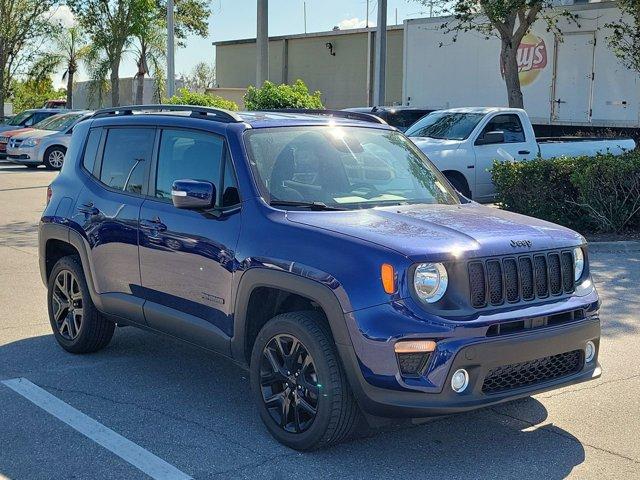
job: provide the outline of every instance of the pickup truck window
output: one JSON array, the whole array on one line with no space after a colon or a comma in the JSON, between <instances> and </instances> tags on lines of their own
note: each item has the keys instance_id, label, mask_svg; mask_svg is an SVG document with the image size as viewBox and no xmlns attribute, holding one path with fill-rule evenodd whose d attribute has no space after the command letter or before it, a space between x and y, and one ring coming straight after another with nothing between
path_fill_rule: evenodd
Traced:
<instances>
[{"instance_id":1,"label":"pickup truck window","mask_svg":"<svg viewBox=\"0 0 640 480\"><path fill-rule=\"evenodd\" d=\"M458 198L438 171L411 142L398 132L371 128L328 126L301 127L258 129L247 132L245 136L254 175L268 202L296 202L302 206L313 204L342 209L352 209L412 203L435 204L458 204Z\"/></svg>"},{"instance_id":2,"label":"pickup truck window","mask_svg":"<svg viewBox=\"0 0 640 480\"><path fill-rule=\"evenodd\" d=\"M406 135L410 137L425 137L450 140L466 140L485 115L480 113L461 113L433 112L417 122L407 130Z\"/></svg>"},{"instance_id":3,"label":"pickup truck window","mask_svg":"<svg viewBox=\"0 0 640 480\"><path fill-rule=\"evenodd\" d=\"M526 141L523 126L517 114L502 114L496 116L490 120L479 137L482 138L485 133L498 131L504 133L505 143L521 143Z\"/></svg>"}]
</instances>

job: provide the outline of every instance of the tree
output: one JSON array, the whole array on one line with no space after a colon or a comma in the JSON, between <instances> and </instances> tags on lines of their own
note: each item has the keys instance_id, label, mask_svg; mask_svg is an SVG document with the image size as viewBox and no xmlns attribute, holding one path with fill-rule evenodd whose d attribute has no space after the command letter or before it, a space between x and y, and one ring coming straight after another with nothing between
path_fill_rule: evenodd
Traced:
<instances>
[{"instance_id":1,"label":"tree","mask_svg":"<svg viewBox=\"0 0 640 480\"><path fill-rule=\"evenodd\" d=\"M4 103L9 96L13 81L18 75L26 73L33 62L38 59L44 39L54 30L55 26L49 21L54 8L58 4L57 0L0 0L0 117L4 115Z\"/></svg>"},{"instance_id":2,"label":"tree","mask_svg":"<svg viewBox=\"0 0 640 480\"><path fill-rule=\"evenodd\" d=\"M31 74L37 78L48 76L60 68L64 69L62 80L67 80L66 99L66 107L72 109L74 76L78 69L80 63L88 58L90 49L86 42L86 38L79 26L73 26L68 28L58 30L52 37L53 49L45 54L42 59L34 68L41 70L35 75Z\"/></svg>"},{"instance_id":3,"label":"tree","mask_svg":"<svg viewBox=\"0 0 640 480\"><path fill-rule=\"evenodd\" d=\"M59 98L65 94L64 89L56 90L50 77L43 78L31 78L24 80L14 80L12 83L12 99L14 110L17 112L32 108L41 108L47 100Z\"/></svg>"},{"instance_id":4,"label":"tree","mask_svg":"<svg viewBox=\"0 0 640 480\"><path fill-rule=\"evenodd\" d=\"M184 77L185 87L194 91L203 92L210 88L214 88L216 85L216 75L215 66L202 62L198 62L192 70L190 74Z\"/></svg>"},{"instance_id":5,"label":"tree","mask_svg":"<svg viewBox=\"0 0 640 480\"><path fill-rule=\"evenodd\" d=\"M81 25L90 35L92 43L89 59L91 65L89 72L91 79L91 90L93 95L98 94L100 104L104 93L110 87L112 107L120 104L119 79L119 68L123 57L131 52L137 38L138 54L136 62L144 56L147 62L146 68L143 61L139 66L138 75L143 70L145 76L153 70L148 65L150 58L150 47L142 55L142 45L139 40L145 38L147 47L151 46L149 30L161 28L165 25L164 20L166 13L166 1L162 0L66 0ZM179 46L184 45L184 40L188 34L204 36L208 35L208 19L210 15L210 6L208 0L176 0L176 23L175 30ZM108 86L106 81L107 75L111 79Z\"/></svg>"},{"instance_id":6,"label":"tree","mask_svg":"<svg viewBox=\"0 0 640 480\"><path fill-rule=\"evenodd\" d=\"M311 95L306 84L300 78L292 85L283 84L277 85L269 81L265 81L262 87L258 88L250 85L244 97L245 105L248 110L280 109L287 108L323 109L324 107L321 101L321 94L318 90Z\"/></svg>"},{"instance_id":7,"label":"tree","mask_svg":"<svg viewBox=\"0 0 640 480\"><path fill-rule=\"evenodd\" d=\"M618 21L605 25L614 31L608 38L608 42L610 47L616 55L626 67L640 73L640 2L637 0L618 0L618 6L621 12L621 17Z\"/></svg>"},{"instance_id":8,"label":"tree","mask_svg":"<svg viewBox=\"0 0 640 480\"><path fill-rule=\"evenodd\" d=\"M523 108L524 105L519 76L518 57L518 49L523 38L535 22L539 19L545 20L548 29L561 34L558 24L559 17L574 18L567 10L553 10L554 2L550 0L417 0L426 5L433 5L444 14L450 16L451 20L446 20L441 26L445 33L452 33L454 43L459 34L474 31L480 32L485 38L496 37L501 40L501 49L500 56L507 92L509 107Z\"/></svg>"},{"instance_id":9,"label":"tree","mask_svg":"<svg viewBox=\"0 0 640 480\"><path fill-rule=\"evenodd\" d=\"M119 76L120 65L126 49L131 45L133 37L142 31L146 23L148 12L157 8L153 0L68 0L69 5L80 25L91 37L92 45L88 56L93 66L90 70L94 90L97 85L102 85L108 71L110 75L111 106L120 106Z\"/></svg>"},{"instance_id":10,"label":"tree","mask_svg":"<svg viewBox=\"0 0 640 480\"><path fill-rule=\"evenodd\" d=\"M155 81L155 95L159 102L162 97L164 86L164 63L166 56L166 36L164 31L161 26L156 23L151 23L147 28L137 34L135 38L134 51L136 56L137 72L135 76L137 81L136 90L136 104L141 105L144 99L144 80L147 75L151 74Z\"/></svg>"}]
</instances>

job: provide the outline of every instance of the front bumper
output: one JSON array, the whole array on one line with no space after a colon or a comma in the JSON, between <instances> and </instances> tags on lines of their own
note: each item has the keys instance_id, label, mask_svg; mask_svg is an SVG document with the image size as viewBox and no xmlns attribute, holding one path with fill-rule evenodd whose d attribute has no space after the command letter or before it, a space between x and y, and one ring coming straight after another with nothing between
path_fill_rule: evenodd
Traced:
<instances>
[{"instance_id":1,"label":"front bumper","mask_svg":"<svg viewBox=\"0 0 640 480\"><path fill-rule=\"evenodd\" d=\"M40 164L41 162L38 157L38 151L37 147L28 147L22 148L7 148L7 160L12 163L25 165L30 164Z\"/></svg>"},{"instance_id":2,"label":"front bumper","mask_svg":"<svg viewBox=\"0 0 640 480\"><path fill-rule=\"evenodd\" d=\"M564 376L494 393L483 393L483 384L486 376L492 368L526 362L576 350L583 351L587 341L592 340L598 350L600 335L600 321L596 315L567 324L533 330L527 332L494 338L461 339L452 361L442 365L444 382L430 391L417 391L406 384L404 388L382 388L369 382L362 373L362 365L351 346L338 346L350 379L352 388L362 408L369 414L386 417L421 417L442 415L466 411L499 403L590 380L600 376L601 370L596 357L589 364L582 361L578 370ZM450 388L451 377L458 368L465 368L469 374L469 385L464 392L457 394Z\"/></svg>"}]
</instances>

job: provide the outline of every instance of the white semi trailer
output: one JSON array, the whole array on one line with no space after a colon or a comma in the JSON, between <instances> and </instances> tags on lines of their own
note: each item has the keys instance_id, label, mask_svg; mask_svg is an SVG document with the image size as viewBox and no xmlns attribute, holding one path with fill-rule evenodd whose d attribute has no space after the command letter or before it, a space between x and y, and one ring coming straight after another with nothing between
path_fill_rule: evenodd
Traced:
<instances>
[{"instance_id":1,"label":"white semi trailer","mask_svg":"<svg viewBox=\"0 0 640 480\"><path fill-rule=\"evenodd\" d=\"M613 1L564 7L577 16L578 24L562 19L559 25L563 33L562 37L547 31L545 21L538 21L524 39L519 50L519 65L525 108L535 125L565 125L585 127L640 127L640 75L624 67L606 44L611 29L604 28L606 24L620 18L620 12ZM456 42L440 28L446 18L424 18L405 21L403 104L434 109L477 106L507 106L507 95L499 57L501 44L497 38L487 40L477 32L460 33Z\"/></svg>"}]
</instances>

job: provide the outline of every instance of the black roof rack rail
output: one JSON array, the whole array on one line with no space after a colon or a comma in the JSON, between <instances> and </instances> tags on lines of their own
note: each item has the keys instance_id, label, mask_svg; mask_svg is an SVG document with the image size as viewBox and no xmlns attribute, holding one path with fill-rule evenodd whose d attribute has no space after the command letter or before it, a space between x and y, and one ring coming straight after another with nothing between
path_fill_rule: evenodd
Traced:
<instances>
[{"instance_id":1,"label":"black roof rack rail","mask_svg":"<svg viewBox=\"0 0 640 480\"><path fill-rule=\"evenodd\" d=\"M185 105L157 104L152 105L133 105L105 108L96 111L91 118L102 118L110 116L127 115L131 115L137 111L142 112L149 111L166 112L190 111L192 117L208 118L212 120L228 123L237 123L245 121L239 115L234 112L222 109L206 107Z\"/></svg>"},{"instance_id":2,"label":"black roof rack rail","mask_svg":"<svg viewBox=\"0 0 640 480\"><path fill-rule=\"evenodd\" d=\"M363 121L372 123L387 124L387 122L380 118L374 115L366 113L345 111L343 110L315 109L305 109L286 108L282 109L275 109L263 110L268 112L295 113L317 115L322 115Z\"/></svg>"}]
</instances>

